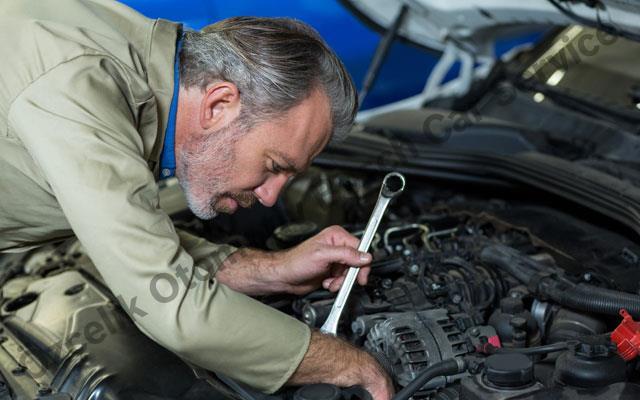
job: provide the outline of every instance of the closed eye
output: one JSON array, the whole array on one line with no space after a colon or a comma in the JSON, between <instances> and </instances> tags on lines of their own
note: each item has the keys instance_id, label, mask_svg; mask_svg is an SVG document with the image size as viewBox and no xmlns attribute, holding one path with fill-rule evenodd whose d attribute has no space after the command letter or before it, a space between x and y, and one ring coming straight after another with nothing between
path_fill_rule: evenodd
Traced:
<instances>
[{"instance_id":1,"label":"closed eye","mask_svg":"<svg viewBox=\"0 0 640 400\"><path fill-rule=\"evenodd\" d=\"M272 161L272 172L275 174L279 174L285 171L286 170L279 165L273 160Z\"/></svg>"}]
</instances>

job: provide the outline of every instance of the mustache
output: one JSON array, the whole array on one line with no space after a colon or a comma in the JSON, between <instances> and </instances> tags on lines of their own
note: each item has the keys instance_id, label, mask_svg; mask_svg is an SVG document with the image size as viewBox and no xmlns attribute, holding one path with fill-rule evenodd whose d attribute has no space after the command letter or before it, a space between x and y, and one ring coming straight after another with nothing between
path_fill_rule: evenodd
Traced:
<instances>
[{"instance_id":1,"label":"mustache","mask_svg":"<svg viewBox=\"0 0 640 400\"><path fill-rule=\"evenodd\" d=\"M226 192L221 195L221 197L227 197L231 198L238 203L238 205L244 208L250 207L256 203L257 199L255 195L251 192Z\"/></svg>"}]
</instances>

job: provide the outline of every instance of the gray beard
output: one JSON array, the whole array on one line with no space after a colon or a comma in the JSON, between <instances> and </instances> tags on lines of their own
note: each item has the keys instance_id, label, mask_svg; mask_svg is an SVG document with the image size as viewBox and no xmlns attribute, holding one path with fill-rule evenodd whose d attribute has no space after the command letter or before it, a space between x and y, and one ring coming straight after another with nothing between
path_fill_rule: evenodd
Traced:
<instances>
[{"instance_id":1,"label":"gray beard","mask_svg":"<svg viewBox=\"0 0 640 400\"><path fill-rule=\"evenodd\" d=\"M178 167L176 171L177 177L186 197L189 208L198 218L206 220L215 218L218 214L215 206L231 180L232 174L232 166L236 158L234 147L239 135L238 128L234 121L229 125L209 134L204 138L195 138L191 136L183 146L183 150L178 158Z\"/></svg>"}]
</instances>

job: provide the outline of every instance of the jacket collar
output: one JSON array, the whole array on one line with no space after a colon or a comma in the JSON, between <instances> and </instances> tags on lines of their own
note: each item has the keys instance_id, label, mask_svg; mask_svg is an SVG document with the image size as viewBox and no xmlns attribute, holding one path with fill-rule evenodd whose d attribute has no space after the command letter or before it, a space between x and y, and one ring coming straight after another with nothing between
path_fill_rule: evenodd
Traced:
<instances>
[{"instance_id":1,"label":"jacket collar","mask_svg":"<svg viewBox=\"0 0 640 400\"><path fill-rule=\"evenodd\" d=\"M168 122L170 108L174 90L174 64L177 50L175 45L183 25L165 20L159 19L154 22L147 59L147 67L148 81L156 99L156 104L158 116L157 135L149 159L149 164L155 176L158 176L160 155L162 150Z\"/></svg>"},{"instance_id":2,"label":"jacket collar","mask_svg":"<svg viewBox=\"0 0 640 400\"><path fill-rule=\"evenodd\" d=\"M160 159L160 179L166 179L175 176L176 165L175 150L175 134L177 109L179 92L179 57L181 46L181 34L177 40L175 60L174 62L173 91L167 122Z\"/></svg>"}]
</instances>

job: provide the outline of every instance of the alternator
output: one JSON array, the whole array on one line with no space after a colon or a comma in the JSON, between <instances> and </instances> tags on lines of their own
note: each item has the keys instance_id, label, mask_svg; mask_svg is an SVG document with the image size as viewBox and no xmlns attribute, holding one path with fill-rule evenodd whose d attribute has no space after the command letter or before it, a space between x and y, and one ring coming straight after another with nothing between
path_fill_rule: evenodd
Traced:
<instances>
[{"instance_id":1,"label":"alternator","mask_svg":"<svg viewBox=\"0 0 640 400\"><path fill-rule=\"evenodd\" d=\"M463 313L451 314L445 309L434 309L424 311L363 316L356 319L352 326L356 335L363 334L367 326L372 326L368 333L365 346L369 351L382 353L390 363L398 383L404 386L414 379L421 370L438 361L465 355L472 352L483 343L497 341L497 333L491 326L475 326L469 316ZM454 376L432 380L427 389L442 387L448 382L453 382L463 374Z\"/></svg>"}]
</instances>

